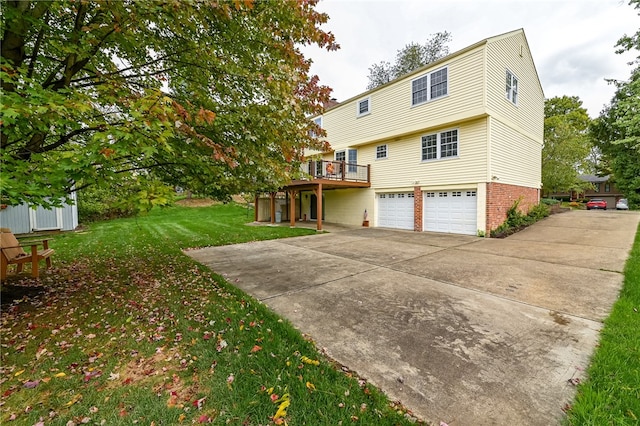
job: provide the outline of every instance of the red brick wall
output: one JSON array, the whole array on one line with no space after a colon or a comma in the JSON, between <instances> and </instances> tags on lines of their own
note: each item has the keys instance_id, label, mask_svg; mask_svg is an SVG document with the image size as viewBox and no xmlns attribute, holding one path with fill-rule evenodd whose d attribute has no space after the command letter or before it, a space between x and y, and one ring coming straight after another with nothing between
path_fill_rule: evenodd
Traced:
<instances>
[{"instance_id":1,"label":"red brick wall","mask_svg":"<svg viewBox=\"0 0 640 426\"><path fill-rule=\"evenodd\" d=\"M423 231L423 192L419 186L415 186L414 189L414 231L421 232Z\"/></svg>"},{"instance_id":2,"label":"red brick wall","mask_svg":"<svg viewBox=\"0 0 640 426\"><path fill-rule=\"evenodd\" d=\"M540 194L539 189L493 182L487 183L486 225L488 233L499 226L505 221L507 211L518 199L522 198L519 204L519 210L526 215L531 207L539 203Z\"/></svg>"}]
</instances>

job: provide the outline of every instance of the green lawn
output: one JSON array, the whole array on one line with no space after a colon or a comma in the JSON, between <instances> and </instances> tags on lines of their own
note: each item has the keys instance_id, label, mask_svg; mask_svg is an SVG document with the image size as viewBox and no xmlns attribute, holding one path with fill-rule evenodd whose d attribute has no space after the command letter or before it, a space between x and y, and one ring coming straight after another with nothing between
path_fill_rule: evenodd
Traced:
<instances>
[{"instance_id":1,"label":"green lawn","mask_svg":"<svg viewBox=\"0 0 640 426\"><path fill-rule=\"evenodd\" d=\"M177 207L153 211L148 216L92 224L83 232L56 235L51 247L55 248L54 268L44 273L39 282L26 278L5 283L35 290L2 310L2 338L0 422L30 425L117 424L163 425L205 423L241 425L289 424L294 425L396 425L413 423L408 413L369 384L319 354L313 343L267 308L184 255L180 249L304 235L314 231L284 227L246 226L254 214L235 204L199 208Z\"/></svg>"},{"instance_id":2,"label":"green lawn","mask_svg":"<svg viewBox=\"0 0 640 426\"><path fill-rule=\"evenodd\" d=\"M640 227L639 227L633 248L624 270L624 285L619 298L605 323L598 347L592 359L588 372L588 380L578 386L578 393L574 403L568 412L567 423L571 425L640 425Z\"/></svg>"}]
</instances>

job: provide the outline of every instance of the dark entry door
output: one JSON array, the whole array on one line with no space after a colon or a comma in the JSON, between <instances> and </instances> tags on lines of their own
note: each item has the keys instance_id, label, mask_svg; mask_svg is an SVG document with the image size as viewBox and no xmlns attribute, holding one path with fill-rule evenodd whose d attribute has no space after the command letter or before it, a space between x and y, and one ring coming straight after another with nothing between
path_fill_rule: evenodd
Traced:
<instances>
[{"instance_id":1,"label":"dark entry door","mask_svg":"<svg viewBox=\"0 0 640 426\"><path fill-rule=\"evenodd\" d=\"M310 207L310 218L313 220L317 220L317 197L315 194L311 194ZM322 220L326 219L325 218L325 207L324 198L323 196L322 211Z\"/></svg>"}]
</instances>

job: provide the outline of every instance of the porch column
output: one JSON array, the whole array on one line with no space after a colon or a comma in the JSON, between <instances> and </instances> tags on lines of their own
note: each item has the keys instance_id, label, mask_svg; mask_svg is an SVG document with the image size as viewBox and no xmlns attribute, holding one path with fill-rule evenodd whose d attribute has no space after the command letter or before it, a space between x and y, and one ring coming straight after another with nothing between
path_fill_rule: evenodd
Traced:
<instances>
[{"instance_id":1,"label":"porch column","mask_svg":"<svg viewBox=\"0 0 640 426\"><path fill-rule=\"evenodd\" d=\"M258 222L258 217L259 199L259 195L257 192L255 196L254 211L254 221L257 222Z\"/></svg>"},{"instance_id":2,"label":"porch column","mask_svg":"<svg viewBox=\"0 0 640 426\"><path fill-rule=\"evenodd\" d=\"M270 223L273 224L275 223L275 202L276 192L270 192Z\"/></svg>"},{"instance_id":3,"label":"porch column","mask_svg":"<svg viewBox=\"0 0 640 426\"><path fill-rule=\"evenodd\" d=\"M296 195L297 191L291 189L288 191L289 197L289 209L290 227L295 227L295 203Z\"/></svg>"},{"instance_id":4,"label":"porch column","mask_svg":"<svg viewBox=\"0 0 640 426\"><path fill-rule=\"evenodd\" d=\"M313 190L315 194L317 199L317 231L322 231L322 213L323 209L322 192L322 183L318 183L317 188Z\"/></svg>"}]
</instances>

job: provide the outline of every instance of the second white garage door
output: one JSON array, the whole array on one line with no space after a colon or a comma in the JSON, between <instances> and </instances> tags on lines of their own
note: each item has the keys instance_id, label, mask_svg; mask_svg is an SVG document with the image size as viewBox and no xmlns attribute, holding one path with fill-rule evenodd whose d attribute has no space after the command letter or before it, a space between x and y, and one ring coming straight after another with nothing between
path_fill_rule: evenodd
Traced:
<instances>
[{"instance_id":1,"label":"second white garage door","mask_svg":"<svg viewBox=\"0 0 640 426\"><path fill-rule=\"evenodd\" d=\"M466 234L475 235L477 231L477 196L475 190L461 190L459 191L428 191L423 193L424 205L424 230L438 232Z\"/></svg>"},{"instance_id":2,"label":"second white garage door","mask_svg":"<svg viewBox=\"0 0 640 426\"><path fill-rule=\"evenodd\" d=\"M414 193L378 193L378 222L377 226L390 228L414 230Z\"/></svg>"}]
</instances>

